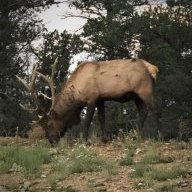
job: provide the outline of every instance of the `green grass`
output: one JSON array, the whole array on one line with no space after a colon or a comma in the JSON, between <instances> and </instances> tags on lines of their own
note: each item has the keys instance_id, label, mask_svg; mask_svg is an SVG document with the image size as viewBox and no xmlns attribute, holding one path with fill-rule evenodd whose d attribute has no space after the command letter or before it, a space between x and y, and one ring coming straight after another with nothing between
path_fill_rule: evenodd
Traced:
<instances>
[{"instance_id":1,"label":"green grass","mask_svg":"<svg viewBox=\"0 0 192 192\"><path fill-rule=\"evenodd\" d=\"M192 152L188 155L187 159L188 161L192 161Z\"/></svg>"},{"instance_id":2,"label":"green grass","mask_svg":"<svg viewBox=\"0 0 192 192\"><path fill-rule=\"evenodd\" d=\"M186 169L178 167L167 168L167 167L156 168L145 164L137 163L139 164L135 164L133 168L134 170L131 174L132 177L135 178L139 178L139 183L138 180L135 184L136 189L147 188L154 186L153 189L157 183L158 182L164 182L164 183L157 187L156 185L156 191L160 192L165 191L174 191L176 184L172 183L171 185L170 183L170 179L171 181L173 180L174 182L174 179L181 178L185 177L187 172ZM169 183L165 183L166 181L168 182L169 180Z\"/></svg>"},{"instance_id":3,"label":"green grass","mask_svg":"<svg viewBox=\"0 0 192 192\"><path fill-rule=\"evenodd\" d=\"M114 174L115 170L115 166L112 162L107 162L97 155L90 149L88 148L84 145L77 145L72 149L67 152L64 157L62 156L57 158L55 163L54 161L52 174L49 175L48 180L51 185L54 185L55 182L70 175L70 174L77 173L92 172L105 171L110 174Z\"/></svg>"},{"instance_id":4,"label":"green grass","mask_svg":"<svg viewBox=\"0 0 192 192\"><path fill-rule=\"evenodd\" d=\"M131 155L128 151L125 155L125 157L124 157L119 161L119 165L124 166L132 165L134 163L133 159L132 154Z\"/></svg>"},{"instance_id":5,"label":"green grass","mask_svg":"<svg viewBox=\"0 0 192 192\"><path fill-rule=\"evenodd\" d=\"M174 161L174 159L172 157L168 156L161 155L157 153L156 149L154 147L150 147L152 148L149 148L148 152L141 158L140 163L145 164L150 164L165 163L170 163Z\"/></svg>"},{"instance_id":6,"label":"green grass","mask_svg":"<svg viewBox=\"0 0 192 192\"><path fill-rule=\"evenodd\" d=\"M177 187L177 185L172 183L166 183L162 185L156 190L159 192L174 192L176 187Z\"/></svg>"},{"instance_id":7,"label":"green grass","mask_svg":"<svg viewBox=\"0 0 192 192\"><path fill-rule=\"evenodd\" d=\"M186 175L187 171L183 168L176 167L172 167L171 169L166 168L168 167L156 168L150 167L144 164L139 164L141 163L134 165L134 172L132 174L133 177L137 177L142 178L140 177L150 178L154 180L163 181L167 180L168 179L172 179L183 176L184 177Z\"/></svg>"},{"instance_id":8,"label":"green grass","mask_svg":"<svg viewBox=\"0 0 192 192\"><path fill-rule=\"evenodd\" d=\"M0 174L6 173L10 171L10 170L14 172L15 171L19 171L23 172L28 176L32 175L30 174L35 174L40 173L40 166L43 164L49 163L51 159L50 155L49 154L48 149L40 147L29 148L18 146L8 146L6 147L0 147Z\"/></svg>"},{"instance_id":9,"label":"green grass","mask_svg":"<svg viewBox=\"0 0 192 192\"><path fill-rule=\"evenodd\" d=\"M135 178L139 177L139 178L144 176L145 173L150 171L151 169L151 167L147 165L138 163L139 164L135 164L133 168L134 171L131 173L132 178L133 177L137 177Z\"/></svg>"},{"instance_id":10,"label":"green grass","mask_svg":"<svg viewBox=\"0 0 192 192\"><path fill-rule=\"evenodd\" d=\"M158 168L160 169L154 168L152 169L149 174L152 179L160 181L164 181L170 179L174 179L180 177L184 177L186 175L187 171L185 169L177 167L173 167L170 169L169 169L165 167L166 168L160 168L162 169Z\"/></svg>"}]
</instances>

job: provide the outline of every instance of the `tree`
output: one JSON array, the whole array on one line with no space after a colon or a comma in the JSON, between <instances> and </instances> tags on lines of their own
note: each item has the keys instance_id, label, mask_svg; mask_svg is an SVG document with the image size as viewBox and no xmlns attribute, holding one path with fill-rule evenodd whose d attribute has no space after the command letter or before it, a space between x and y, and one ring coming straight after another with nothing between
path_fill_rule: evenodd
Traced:
<instances>
[{"instance_id":1,"label":"tree","mask_svg":"<svg viewBox=\"0 0 192 192\"><path fill-rule=\"evenodd\" d=\"M148 11L149 12L144 12L139 19L139 25L143 30L137 29L140 36L141 49L140 56L146 58L153 63L157 64L160 70L159 78L156 92L161 100L163 113L163 131L165 136L170 137L177 136L185 138L189 138L192 134L190 130L191 123L192 107L191 95L192 93L190 88L192 81L191 76L192 64L191 66L192 58L192 39L190 32L192 29L192 13L190 8L191 4L183 3L172 4L168 0L168 7L158 6Z\"/></svg>"},{"instance_id":2,"label":"tree","mask_svg":"<svg viewBox=\"0 0 192 192\"><path fill-rule=\"evenodd\" d=\"M9 130L10 127L14 127L22 122L22 118L12 115L21 110L21 115L23 111L19 108L17 103L17 99L23 97L23 93L18 88L19 84L15 79L16 74L24 75L23 72L25 70L29 67L30 45L33 41L38 39L41 35L44 30L44 27L41 21L37 16L37 12L38 13L52 5L60 2L53 0L36 0L32 1L28 0L19 0L15 1L11 0L1 0L0 7L0 90L1 96L4 95L0 101L2 104L0 109L1 117L1 122L0 126L5 126ZM8 124L4 122L10 118L14 119L14 125ZM19 116L23 117L24 115Z\"/></svg>"},{"instance_id":3,"label":"tree","mask_svg":"<svg viewBox=\"0 0 192 192\"><path fill-rule=\"evenodd\" d=\"M91 1L79 0L72 1L72 5L81 10L84 15L79 17L87 18L87 22L83 27L83 31L82 36L86 39L88 43L88 47L87 51L93 53L97 54L102 55L103 59L123 58L124 57L126 58L131 56L130 46L133 40L134 35L131 29L134 24L132 19L136 13L135 11L135 7L147 4L147 1L137 0L138 1L114 0L93 0ZM68 16L73 16L72 14Z\"/></svg>"}]
</instances>

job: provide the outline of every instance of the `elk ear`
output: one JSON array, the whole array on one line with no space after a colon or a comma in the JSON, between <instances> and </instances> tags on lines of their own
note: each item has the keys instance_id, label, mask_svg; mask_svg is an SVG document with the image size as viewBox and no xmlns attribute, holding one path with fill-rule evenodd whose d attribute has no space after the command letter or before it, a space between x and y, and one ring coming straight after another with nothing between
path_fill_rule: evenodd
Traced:
<instances>
[{"instance_id":1,"label":"elk ear","mask_svg":"<svg viewBox=\"0 0 192 192\"><path fill-rule=\"evenodd\" d=\"M58 116L59 115L55 112L56 111L52 109L49 114L49 115L52 119L56 119Z\"/></svg>"}]
</instances>

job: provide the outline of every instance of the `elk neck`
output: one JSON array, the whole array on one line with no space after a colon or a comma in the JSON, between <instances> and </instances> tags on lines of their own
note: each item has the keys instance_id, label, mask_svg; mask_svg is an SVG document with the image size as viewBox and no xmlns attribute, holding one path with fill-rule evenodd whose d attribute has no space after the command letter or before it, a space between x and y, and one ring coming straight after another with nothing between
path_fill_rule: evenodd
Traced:
<instances>
[{"instance_id":1,"label":"elk neck","mask_svg":"<svg viewBox=\"0 0 192 192\"><path fill-rule=\"evenodd\" d=\"M72 86L67 86L57 95L53 109L61 118L66 116L77 114L75 115L79 115L81 111L85 105L84 103L80 101L77 97L75 88Z\"/></svg>"}]
</instances>

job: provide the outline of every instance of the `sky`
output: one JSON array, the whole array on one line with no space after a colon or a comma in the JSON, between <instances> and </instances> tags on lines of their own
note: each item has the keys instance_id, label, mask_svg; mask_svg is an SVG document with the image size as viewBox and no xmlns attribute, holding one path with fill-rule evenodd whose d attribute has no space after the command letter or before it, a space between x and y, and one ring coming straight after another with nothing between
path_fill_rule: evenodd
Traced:
<instances>
[{"instance_id":1,"label":"sky","mask_svg":"<svg viewBox=\"0 0 192 192\"><path fill-rule=\"evenodd\" d=\"M71 33L75 33L78 30L84 25L85 21L85 19L76 18L72 18L62 19L62 15L67 12L72 12L74 13L78 11L75 9L69 9L68 5L65 3L58 6L54 5L55 6L51 6L51 8L41 13L39 16L43 21L44 22L46 27L48 30L49 31L54 31L56 28L59 32L63 32L63 30L66 30Z\"/></svg>"}]
</instances>

